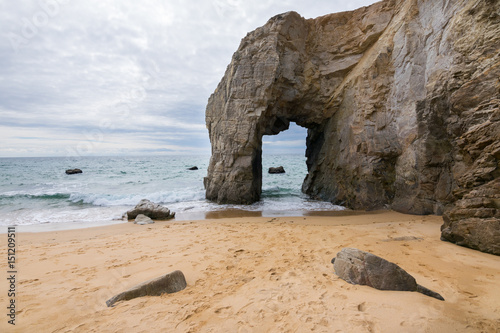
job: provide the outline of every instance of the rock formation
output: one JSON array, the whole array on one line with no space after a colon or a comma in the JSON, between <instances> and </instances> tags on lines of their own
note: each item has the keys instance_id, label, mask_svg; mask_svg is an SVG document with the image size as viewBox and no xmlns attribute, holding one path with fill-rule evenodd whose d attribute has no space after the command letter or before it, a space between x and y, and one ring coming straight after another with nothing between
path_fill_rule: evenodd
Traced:
<instances>
[{"instance_id":1,"label":"rock formation","mask_svg":"<svg viewBox=\"0 0 500 333\"><path fill-rule=\"evenodd\" d=\"M154 279L147 281L117 295L106 301L107 307L112 307L116 302L133 299L138 297L149 296L159 296L165 293L174 293L185 289L187 285L184 274L181 271L177 270L170 273Z\"/></svg>"},{"instance_id":2,"label":"rock formation","mask_svg":"<svg viewBox=\"0 0 500 333\"><path fill-rule=\"evenodd\" d=\"M68 169L64 172L69 175L73 174L77 174L82 173L84 172L80 169Z\"/></svg>"},{"instance_id":3,"label":"rock formation","mask_svg":"<svg viewBox=\"0 0 500 333\"><path fill-rule=\"evenodd\" d=\"M335 272L338 276L347 282L353 284L366 285L381 290L408 291L415 291L440 300L445 300L441 295L426 288L416 283L416 279L399 266L373 254L353 248L343 248L332 261Z\"/></svg>"},{"instance_id":4,"label":"rock formation","mask_svg":"<svg viewBox=\"0 0 500 333\"><path fill-rule=\"evenodd\" d=\"M217 88L208 101L206 117L212 148L212 155L205 181L207 199L222 203L252 203L260 199L262 178L262 137L286 130L291 122L307 128L306 151L308 172L302 191L314 197L356 209L373 209L388 207L401 212L417 214L444 214L443 239L491 253L500 254L500 167L500 0L386 0L354 11L332 14L314 19L305 19L293 11L272 18L263 26L248 34L242 41Z\"/></svg>"},{"instance_id":5,"label":"rock formation","mask_svg":"<svg viewBox=\"0 0 500 333\"><path fill-rule=\"evenodd\" d=\"M139 214L135 217L134 224L142 225L153 224L154 224L154 221L149 217L143 214Z\"/></svg>"},{"instance_id":6,"label":"rock formation","mask_svg":"<svg viewBox=\"0 0 500 333\"><path fill-rule=\"evenodd\" d=\"M284 167L282 166L278 166L280 167L271 167L268 169L268 173L271 174L280 174L285 173Z\"/></svg>"},{"instance_id":7,"label":"rock formation","mask_svg":"<svg viewBox=\"0 0 500 333\"><path fill-rule=\"evenodd\" d=\"M135 207L135 208L131 210L126 212L128 221L129 220L135 219L138 215L142 214L152 219L161 220L167 220L175 217L175 212L171 212L168 208L158 204L150 201L146 199L142 199Z\"/></svg>"}]
</instances>

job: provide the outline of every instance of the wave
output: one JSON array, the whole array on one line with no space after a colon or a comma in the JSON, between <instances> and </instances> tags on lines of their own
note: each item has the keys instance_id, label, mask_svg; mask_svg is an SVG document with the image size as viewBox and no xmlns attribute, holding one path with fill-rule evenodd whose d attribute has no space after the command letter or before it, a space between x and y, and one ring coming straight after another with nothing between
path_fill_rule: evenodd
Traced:
<instances>
[{"instance_id":1,"label":"wave","mask_svg":"<svg viewBox=\"0 0 500 333\"><path fill-rule=\"evenodd\" d=\"M111 206L135 206L141 199L147 199L157 203L164 204L183 202L189 202L203 200L205 199L205 193L203 189L197 188L187 188L185 189L179 189L171 191L163 191L151 193L112 194L108 193L93 193L71 192L37 192L13 191L0 194L0 201L4 201L7 204L13 201L17 201L24 206L29 207L29 202L33 200L50 200L70 204L88 204L94 206L108 207Z\"/></svg>"},{"instance_id":2,"label":"wave","mask_svg":"<svg viewBox=\"0 0 500 333\"><path fill-rule=\"evenodd\" d=\"M96 206L101 206L105 207L112 206L133 206L143 199L147 199L153 202L161 204L165 204L203 200L205 198L205 194L203 190L190 190L188 189L184 191L179 191L161 192L145 194L103 194L81 193L74 193L69 197L69 201L76 204L90 204Z\"/></svg>"},{"instance_id":3,"label":"wave","mask_svg":"<svg viewBox=\"0 0 500 333\"><path fill-rule=\"evenodd\" d=\"M29 199L52 200L65 200L70 199L71 194L67 193L45 193L35 194L19 192L8 192L0 195L0 199Z\"/></svg>"}]
</instances>

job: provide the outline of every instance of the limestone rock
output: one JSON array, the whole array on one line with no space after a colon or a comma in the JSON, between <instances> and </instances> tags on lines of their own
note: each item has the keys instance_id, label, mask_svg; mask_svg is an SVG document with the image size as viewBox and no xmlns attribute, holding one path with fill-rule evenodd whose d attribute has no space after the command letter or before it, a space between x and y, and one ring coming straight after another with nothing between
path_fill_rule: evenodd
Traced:
<instances>
[{"instance_id":1,"label":"limestone rock","mask_svg":"<svg viewBox=\"0 0 500 333\"><path fill-rule=\"evenodd\" d=\"M147 281L117 295L106 301L107 307L112 307L116 302L134 299L134 298L146 296L159 296L165 293L174 293L185 289L187 285L184 274L181 271L178 270L152 280Z\"/></svg>"},{"instance_id":2,"label":"limestone rock","mask_svg":"<svg viewBox=\"0 0 500 333\"><path fill-rule=\"evenodd\" d=\"M343 248L332 261L335 272L338 276L347 282L353 284L366 285L381 290L410 291L416 291L443 301L443 296L417 284L414 278L399 266L373 254L352 248Z\"/></svg>"},{"instance_id":3,"label":"limestone rock","mask_svg":"<svg viewBox=\"0 0 500 333\"><path fill-rule=\"evenodd\" d=\"M84 173L83 172L81 169L77 169L77 168L75 169L69 169L64 172L69 175L74 174Z\"/></svg>"},{"instance_id":4,"label":"limestone rock","mask_svg":"<svg viewBox=\"0 0 500 333\"><path fill-rule=\"evenodd\" d=\"M152 219L159 220L167 220L175 217L175 213L170 211L168 208L152 202L146 199L143 199L137 204L133 210L127 211L127 216L129 220L134 219L140 214L142 214Z\"/></svg>"},{"instance_id":5,"label":"limestone rock","mask_svg":"<svg viewBox=\"0 0 500 333\"><path fill-rule=\"evenodd\" d=\"M270 167L268 171L269 174L280 174L285 173L284 167L282 166L278 166L280 167Z\"/></svg>"},{"instance_id":6,"label":"limestone rock","mask_svg":"<svg viewBox=\"0 0 500 333\"><path fill-rule=\"evenodd\" d=\"M287 130L291 121L307 128L306 150L308 173L301 190L312 197L358 209L374 209L389 207L400 212L416 214L446 214L443 238L467 246L500 254L492 243L498 244L498 218L500 203L495 181L500 175L500 0L418 0L412 1L386 0L354 11L333 14L306 20L293 11L273 17L263 26L248 34L242 41L217 88L209 99L206 111L206 122L212 146L212 155L204 183L207 199L222 203L250 204L260 199L262 183L262 137ZM479 229L466 235L462 226L486 222L490 231ZM466 204L482 197L479 207L459 207Z\"/></svg>"},{"instance_id":7,"label":"limestone rock","mask_svg":"<svg viewBox=\"0 0 500 333\"><path fill-rule=\"evenodd\" d=\"M138 214L134 221L134 224L144 225L149 224L153 224L154 222L152 219L147 216L143 214Z\"/></svg>"}]
</instances>

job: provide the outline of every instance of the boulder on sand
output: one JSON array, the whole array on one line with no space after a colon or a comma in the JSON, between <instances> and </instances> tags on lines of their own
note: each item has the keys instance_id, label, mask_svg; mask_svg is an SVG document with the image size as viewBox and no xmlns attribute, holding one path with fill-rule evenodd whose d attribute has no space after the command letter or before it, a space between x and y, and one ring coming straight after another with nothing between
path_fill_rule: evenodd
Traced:
<instances>
[{"instance_id":1,"label":"boulder on sand","mask_svg":"<svg viewBox=\"0 0 500 333\"><path fill-rule=\"evenodd\" d=\"M416 291L443 301L445 300L441 295L417 284L415 278L409 274L399 266L373 254L353 248L343 248L332 261L335 272L338 276L347 282L353 284L366 285L381 290L410 291Z\"/></svg>"},{"instance_id":2,"label":"boulder on sand","mask_svg":"<svg viewBox=\"0 0 500 333\"><path fill-rule=\"evenodd\" d=\"M181 271L178 270L152 280L147 281L117 295L105 302L108 307L112 307L116 302L120 301L133 299L138 297L149 296L159 296L165 293L174 293L185 289L187 285L184 274Z\"/></svg>"},{"instance_id":3,"label":"boulder on sand","mask_svg":"<svg viewBox=\"0 0 500 333\"><path fill-rule=\"evenodd\" d=\"M146 199L143 199L136 205L134 209L127 211L127 219L130 220L135 219L140 213L152 219L159 220L167 220L175 217L175 212L171 212L168 208L152 202Z\"/></svg>"},{"instance_id":4,"label":"boulder on sand","mask_svg":"<svg viewBox=\"0 0 500 333\"><path fill-rule=\"evenodd\" d=\"M134 224L144 225L149 224L153 224L154 222L152 219L147 216L143 214L138 214L134 221Z\"/></svg>"}]
</instances>

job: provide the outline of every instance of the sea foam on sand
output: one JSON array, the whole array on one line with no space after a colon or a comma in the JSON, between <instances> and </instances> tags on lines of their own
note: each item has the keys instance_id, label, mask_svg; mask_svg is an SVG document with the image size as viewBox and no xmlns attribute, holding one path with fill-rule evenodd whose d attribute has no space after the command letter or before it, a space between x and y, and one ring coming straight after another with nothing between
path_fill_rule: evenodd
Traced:
<instances>
[{"instance_id":1,"label":"sea foam on sand","mask_svg":"<svg viewBox=\"0 0 500 333\"><path fill-rule=\"evenodd\" d=\"M8 332L315 332L495 332L500 326L500 258L439 240L442 218L434 216L412 216L389 212L358 213L339 213L335 216L267 217L245 217L198 221L158 222L152 225L142 226L127 223L88 229L17 234L18 258L18 310L15 327L8 325L6 317L0 321L0 331ZM440 301L415 292L380 291L369 287L349 284L336 276L330 261L343 247L352 247L373 253L399 265L425 286L441 294L446 301ZM143 297L117 303L115 307L107 308L105 301L114 295L140 283L178 269L186 275L187 288L181 292L154 297ZM6 305L8 295L4 291L0 295L0 304ZM7 280L1 279L0 290L6 291ZM7 237L1 237L0 246L6 248ZM6 272L6 259L1 262L1 270Z\"/></svg>"}]
</instances>

